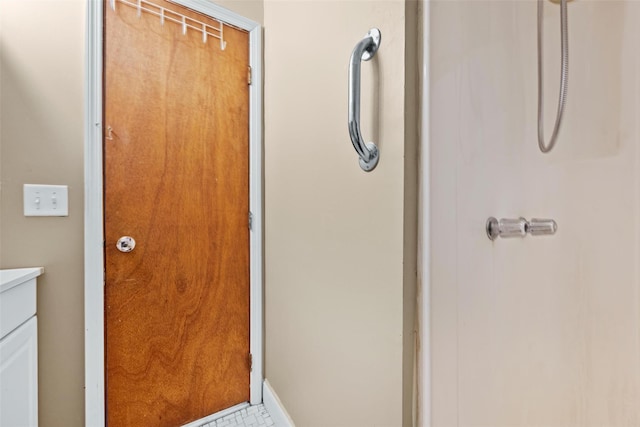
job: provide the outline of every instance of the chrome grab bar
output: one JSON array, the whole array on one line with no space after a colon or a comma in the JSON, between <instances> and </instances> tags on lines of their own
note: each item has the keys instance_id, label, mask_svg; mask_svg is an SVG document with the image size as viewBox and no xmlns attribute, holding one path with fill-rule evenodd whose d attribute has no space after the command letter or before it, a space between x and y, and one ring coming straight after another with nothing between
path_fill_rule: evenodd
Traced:
<instances>
[{"instance_id":1,"label":"chrome grab bar","mask_svg":"<svg viewBox=\"0 0 640 427\"><path fill-rule=\"evenodd\" d=\"M349 90L348 94L349 100L348 122L349 132L353 146L360 157L359 163L362 169L367 172L373 170L376 166L379 160L379 152L376 146L373 142L364 143L360 130L360 97L361 75L361 60L368 61L374 56L380 46L381 38L381 32L377 29L373 27L367 34L355 47L350 58L349 73Z\"/></svg>"},{"instance_id":2,"label":"chrome grab bar","mask_svg":"<svg viewBox=\"0 0 640 427\"><path fill-rule=\"evenodd\" d=\"M511 219L504 218L499 220L491 216L486 223L486 232L489 239L493 241L498 237L506 238L517 237L525 237L527 233L534 236L541 235L553 235L557 230L557 225L555 221L551 219L544 219L532 218L529 222L525 218Z\"/></svg>"}]
</instances>

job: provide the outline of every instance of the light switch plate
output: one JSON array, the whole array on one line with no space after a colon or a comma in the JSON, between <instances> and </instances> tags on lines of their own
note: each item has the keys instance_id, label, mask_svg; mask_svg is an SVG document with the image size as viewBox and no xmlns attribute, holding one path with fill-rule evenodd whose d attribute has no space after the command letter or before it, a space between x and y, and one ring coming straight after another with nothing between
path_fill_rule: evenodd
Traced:
<instances>
[{"instance_id":1,"label":"light switch plate","mask_svg":"<svg viewBox=\"0 0 640 427\"><path fill-rule=\"evenodd\" d=\"M24 216L68 216L68 186L64 185L48 185L24 184L23 191L24 189Z\"/></svg>"}]
</instances>

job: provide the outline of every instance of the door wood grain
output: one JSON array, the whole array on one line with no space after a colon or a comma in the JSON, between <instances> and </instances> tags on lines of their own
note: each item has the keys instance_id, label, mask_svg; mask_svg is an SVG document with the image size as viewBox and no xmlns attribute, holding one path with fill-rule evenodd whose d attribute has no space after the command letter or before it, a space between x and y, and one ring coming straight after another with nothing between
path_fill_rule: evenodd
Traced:
<instances>
[{"instance_id":1,"label":"door wood grain","mask_svg":"<svg viewBox=\"0 0 640 427\"><path fill-rule=\"evenodd\" d=\"M106 373L107 424L111 426L179 426L249 399L249 232L247 222L249 207L249 93L247 83L249 41L247 32L226 26L223 33L228 44L224 52L215 38L203 43L201 33L188 30L184 36L180 26L143 12L139 17L135 8L117 3L116 11L105 7L105 117L104 164ZM160 1L155 3L203 21L218 23L176 4ZM133 236L137 245L131 253L117 251L115 242L122 236Z\"/></svg>"}]
</instances>

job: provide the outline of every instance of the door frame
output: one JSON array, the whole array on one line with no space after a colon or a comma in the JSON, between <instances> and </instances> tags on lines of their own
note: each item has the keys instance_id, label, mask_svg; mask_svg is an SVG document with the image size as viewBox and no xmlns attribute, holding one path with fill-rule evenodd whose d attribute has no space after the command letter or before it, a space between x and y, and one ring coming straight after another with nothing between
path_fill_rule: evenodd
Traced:
<instances>
[{"instance_id":1,"label":"door frame","mask_svg":"<svg viewBox=\"0 0 640 427\"><path fill-rule=\"evenodd\" d=\"M85 363L85 425L94 427L105 426L105 398L104 291L103 172L102 136L103 130L103 0L87 0L85 70L84 199L84 245ZM250 350L253 361L250 376L250 404L262 404L263 370L263 204L263 152L262 107L262 28L260 24L232 12L207 0L171 0L174 2L228 24L249 32L250 54L249 62L252 69L252 81L249 100L250 200L249 204L252 215L252 225L250 233Z\"/></svg>"}]
</instances>

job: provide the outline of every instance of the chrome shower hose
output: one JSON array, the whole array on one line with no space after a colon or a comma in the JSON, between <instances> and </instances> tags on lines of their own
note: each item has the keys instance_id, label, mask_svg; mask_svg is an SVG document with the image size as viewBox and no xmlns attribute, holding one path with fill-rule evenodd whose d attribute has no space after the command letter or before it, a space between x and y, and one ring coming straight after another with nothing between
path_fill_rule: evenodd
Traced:
<instances>
[{"instance_id":1,"label":"chrome shower hose","mask_svg":"<svg viewBox=\"0 0 640 427\"><path fill-rule=\"evenodd\" d=\"M568 35L567 12L567 0L560 0L561 16L561 70L560 91L556 119L552 135L548 145L544 140L543 107L544 102L543 91L543 39L542 35L543 9L543 0L538 0L537 10L538 50L538 142L540 150L544 153L551 151L555 145L565 108L567 93L568 69Z\"/></svg>"}]
</instances>

